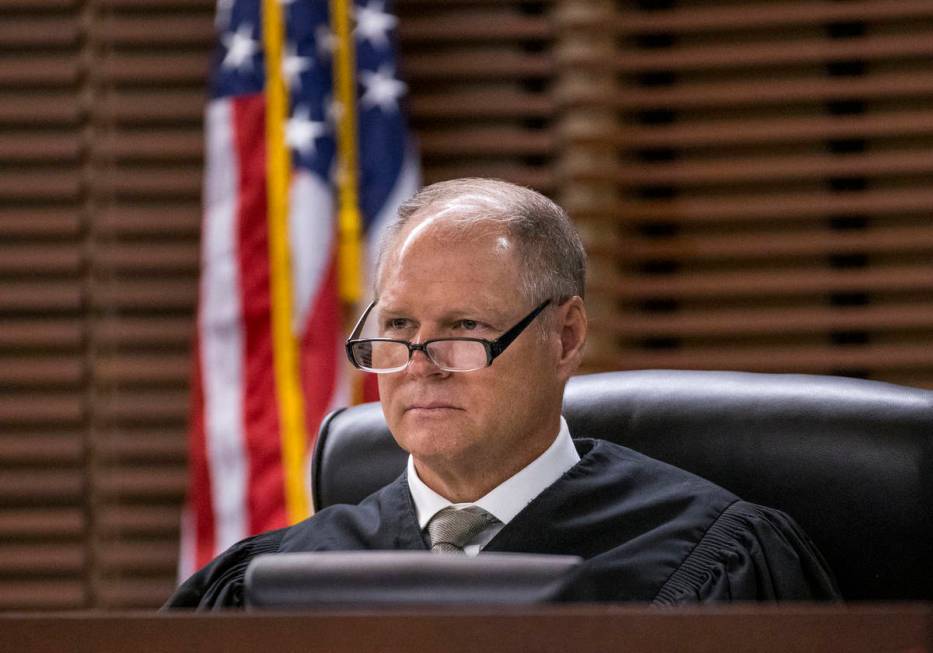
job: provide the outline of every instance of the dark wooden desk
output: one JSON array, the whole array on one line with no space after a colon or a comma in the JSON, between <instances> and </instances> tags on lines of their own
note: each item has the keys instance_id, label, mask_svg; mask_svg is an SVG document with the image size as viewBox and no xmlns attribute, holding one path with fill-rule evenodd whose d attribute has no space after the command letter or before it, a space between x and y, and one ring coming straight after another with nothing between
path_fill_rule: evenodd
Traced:
<instances>
[{"instance_id":1,"label":"dark wooden desk","mask_svg":"<svg viewBox=\"0 0 933 653\"><path fill-rule=\"evenodd\" d=\"M933 653L933 605L856 606L796 606L740 606L662 610L616 606L598 606L399 611L391 612L228 613L215 615L130 613L0 614L0 649L12 652L51 652L138 653L142 651L304 652L470 652L540 652L581 653L613 651L686 651L728 653L745 651L789 653L823 651Z\"/></svg>"}]
</instances>

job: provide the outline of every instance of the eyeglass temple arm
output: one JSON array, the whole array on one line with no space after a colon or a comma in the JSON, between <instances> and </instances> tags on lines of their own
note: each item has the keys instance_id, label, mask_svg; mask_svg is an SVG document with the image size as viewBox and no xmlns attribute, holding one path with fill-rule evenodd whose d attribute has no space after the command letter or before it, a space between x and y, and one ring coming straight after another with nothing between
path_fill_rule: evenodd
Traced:
<instances>
[{"instance_id":1,"label":"eyeglass temple arm","mask_svg":"<svg viewBox=\"0 0 933 653\"><path fill-rule=\"evenodd\" d=\"M376 304L378 300L374 299L368 306L361 315L347 339L348 342L359 337L359 333L369 314Z\"/></svg>"},{"instance_id":2,"label":"eyeglass temple arm","mask_svg":"<svg viewBox=\"0 0 933 653\"><path fill-rule=\"evenodd\" d=\"M549 298L535 309L528 315L496 340L490 343L491 360L503 352L545 308L552 302Z\"/></svg>"}]
</instances>

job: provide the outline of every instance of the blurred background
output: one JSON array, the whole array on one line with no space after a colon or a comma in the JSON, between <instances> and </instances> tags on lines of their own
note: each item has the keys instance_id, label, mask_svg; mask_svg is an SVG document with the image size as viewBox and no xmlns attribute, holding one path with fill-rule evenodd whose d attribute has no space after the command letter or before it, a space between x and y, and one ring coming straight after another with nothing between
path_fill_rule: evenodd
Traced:
<instances>
[{"instance_id":1,"label":"blurred background","mask_svg":"<svg viewBox=\"0 0 933 653\"><path fill-rule=\"evenodd\" d=\"M928 0L397 0L401 73L408 85L407 114L420 148L424 182L466 175L495 176L537 188L565 205L583 233L592 259L588 301L593 323L585 371L645 368L724 369L849 375L933 388L933 3ZM181 508L185 494L191 348L198 291L204 108L214 34L215 3L209 0L0 0L0 489L0 609L147 608L161 605L176 583Z\"/></svg>"}]
</instances>

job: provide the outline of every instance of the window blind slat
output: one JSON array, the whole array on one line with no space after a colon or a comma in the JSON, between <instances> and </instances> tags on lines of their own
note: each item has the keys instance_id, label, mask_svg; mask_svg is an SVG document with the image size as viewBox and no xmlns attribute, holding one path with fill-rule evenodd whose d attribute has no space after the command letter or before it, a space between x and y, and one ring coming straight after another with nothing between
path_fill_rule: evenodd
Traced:
<instances>
[{"instance_id":1,"label":"window blind slat","mask_svg":"<svg viewBox=\"0 0 933 653\"><path fill-rule=\"evenodd\" d=\"M471 40L480 42L501 41L513 41L525 39L548 39L553 35L552 26L546 18L535 16L524 16L508 7L500 10L485 8L481 11L458 9L453 10L448 13L436 12L428 16L407 15L398 25L399 36L403 46L420 42L435 44L451 41Z\"/></svg>"},{"instance_id":2,"label":"window blind slat","mask_svg":"<svg viewBox=\"0 0 933 653\"><path fill-rule=\"evenodd\" d=\"M73 273L78 272L83 262L83 254L71 244L51 245L47 244L27 245L8 245L0 244L0 273L35 272L40 269L43 274L56 273Z\"/></svg>"},{"instance_id":3,"label":"window blind slat","mask_svg":"<svg viewBox=\"0 0 933 653\"><path fill-rule=\"evenodd\" d=\"M86 553L81 542L73 544L45 544L31 543L27 545L18 545L0 544L0 574L14 574L22 576L36 574L78 574L83 570L86 564Z\"/></svg>"},{"instance_id":4,"label":"window blind slat","mask_svg":"<svg viewBox=\"0 0 933 653\"><path fill-rule=\"evenodd\" d=\"M523 93L516 90L480 90L476 91L454 91L430 95L424 94L412 97L409 104L414 119L439 118L459 119L478 118L544 118L552 115L556 107L554 100L544 94Z\"/></svg>"},{"instance_id":5,"label":"window blind slat","mask_svg":"<svg viewBox=\"0 0 933 653\"><path fill-rule=\"evenodd\" d=\"M16 396L9 392L0 397L0 422L9 427L29 426L49 424L62 425L81 425L86 415L86 407L82 398L72 394L56 394L40 396Z\"/></svg>"},{"instance_id":6,"label":"window blind slat","mask_svg":"<svg viewBox=\"0 0 933 653\"><path fill-rule=\"evenodd\" d=\"M28 357L12 356L4 356L0 368L0 385L17 388L30 387L40 387L45 388L77 385L84 377L84 361L80 358L71 358L60 355L52 357L41 357L33 355Z\"/></svg>"},{"instance_id":7,"label":"window blind slat","mask_svg":"<svg viewBox=\"0 0 933 653\"><path fill-rule=\"evenodd\" d=\"M677 110L707 107L720 107L785 104L791 102L811 103L844 100L882 100L903 99L916 96L927 97L933 94L933 73L919 69L915 72L881 73L867 77L807 78L761 79L738 82L730 81L684 84L669 88L634 88L615 96L615 105L622 110L650 109L665 105ZM579 98L578 102L593 101L593 98Z\"/></svg>"},{"instance_id":8,"label":"window blind slat","mask_svg":"<svg viewBox=\"0 0 933 653\"><path fill-rule=\"evenodd\" d=\"M71 127L77 124L84 112L77 98L71 93L51 90L46 92L30 91L26 92L6 93L3 101L0 105L0 125L32 126L37 125L54 125L58 127Z\"/></svg>"},{"instance_id":9,"label":"window blind slat","mask_svg":"<svg viewBox=\"0 0 933 653\"><path fill-rule=\"evenodd\" d=\"M0 237L27 237L42 238L53 237L74 238L80 233L81 223L77 213L77 209L67 208L54 208L38 207L34 209L18 207L0 207Z\"/></svg>"},{"instance_id":10,"label":"window blind slat","mask_svg":"<svg viewBox=\"0 0 933 653\"><path fill-rule=\"evenodd\" d=\"M708 272L702 275L686 275L669 278L648 276L620 275L616 288L617 293L625 297L672 296L752 296L764 293L781 296L820 293L836 293L866 291L924 291L933 290L933 272L928 265L900 265L865 269L797 268L773 272L766 263L758 270L744 270L740 273L730 272Z\"/></svg>"},{"instance_id":11,"label":"window blind slat","mask_svg":"<svg viewBox=\"0 0 933 653\"><path fill-rule=\"evenodd\" d=\"M617 145L646 148L659 148L676 146L681 149L721 145L751 145L849 138L884 137L900 137L933 133L933 110L898 110L859 115L839 116L815 115L799 117L772 117L765 119L752 117L712 121L687 120L667 126L627 126L624 131L620 130L615 136Z\"/></svg>"},{"instance_id":12,"label":"window blind slat","mask_svg":"<svg viewBox=\"0 0 933 653\"><path fill-rule=\"evenodd\" d=\"M0 311L47 311L50 315L59 312L76 311L82 307L83 293L81 288L71 281L25 282L10 282L0 280Z\"/></svg>"},{"instance_id":13,"label":"window blind slat","mask_svg":"<svg viewBox=\"0 0 933 653\"><path fill-rule=\"evenodd\" d=\"M928 214L929 207L933 205L933 191L922 185L902 189L869 191L855 193L803 192L782 194L771 191L754 194L737 194L719 197L688 197L669 202L655 201L635 201L620 203L618 210L623 219L651 219L669 222L733 220L742 221L769 220L789 220L821 215L898 212L902 214L915 213Z\"/></svg>"},{"instance_id":14,"label":"window blind slat","mask_svg":"<svg viewBox=\"0 0 933 653\"><path fill-rule=\"evenodd\" d=\"M757 156L753 157L735 156L712 164L709 160L687 160L653 164L623 164L616 169L615 174L620 182L633 184L694 186L700 185L808 179L814 177L921 175L933 172L933 150L915 150L836 155L814 152L809 154L782 156Z\"/></svg>"},{"instance_id":15,"label":"window blind slat","mask_svg":"<svg viewBox=\"0 0 933 653\"><path fill-rule=\"evenodd\" d=\"M146 202L138 202L131 204L115 201L100 212L97 226L102 234L110 236L161 237L169 236L181 238L196 237L200 232L200 221L201 217L199 204L188 202L167 202L147 206Z\"/></svg>"},{"instance_id":16,"label":"window blind slat","mask_svg":"<svg viewBox=\"0 0 933 653\"><path fill-rule=\"evenodd\" d=\"M11 541L17 538L41 538L45 540L53 540L73 538L78 539L84 534L84 513L78 508L45 508L43 509L0 509L0 537L7 541Z\"/></svg>"},{"instance_id":17,"label":"window blind slat","mask_svg":"<svg viewBox=\"0 0 933 653\"><path fill-rule=\"evenodd\" d=\"M630 237L620 238L606 246L595 248L593 254L608 255L612 247L625 252L627 260L644 261L656 259L697 261L723 259L738 260L756 258L765 258L776 261L781 258L819 255L923 252L933 249L933 226L880 226L846 232L828 230L824 227L805 230L785 230L764 234L759 237L749 233L727 234L706 233L684 234L664 239Z\"/></svg>"},{"instance_id":18,"label":"window blind slat","mask_svg":"<svg viewBox=\"0 0 933 653\"><path fill-rule=\"evenodd\" d=\"M841 3L823 0L812 2L776 3L744 3L739 5L711 6L700 5L662 11L639 12L624 8L618 13L615 24L616 31L622 33L655 32L672 32L676 33L744 29L789 27L847 21L919 19L933 17L933 9L926 0L857 0Z\"/></svg>"},{"instance_id":19,"label":"window blind slat","mask_svg":"<svg viewBox=\"0 0 933 653\"><path fill-rule=\"evenodd\" d=\"M613 323L613 330L622 337L636 338L721 337L733 338L750 335L811 333L818 330L825 331L860 330L893 331L933 329L933 306L899 305L878 305L865 307L802 307L719 309L714 307L707 310L685 310L674 316L622 316Z\"/></svg>"},{"instance_id":20,"label":"window blind slat","mask_svg":"<svg viewBox=\"0 0 933 653\"><path fill-rule=\"evenodd\" d=\"M125 506L117 504L108 508L101 513L99 521L102 530L122 534L127 534L131 533L145 535L150 534L161 535L166 533L173 534L178 532L179 522L177 509L171 507Z\"/></svg>"},{"instance_id":21,"label":"window blind slat","mask_svg":"<svg viewBox=\"0 0 933 653\"><path fill-rule=\"evenodd\" d=\"M54 320L44 317L40 319L20 319L16 320L0 319L0 348L5 348L17 349L21 351L31 348L43 349L78 348L82 343L84 332L81 324L72 319Z\"/></svg>"},{"instance_id":22,"label":"window blind slat","mask_svg":"<svg viewBox=\"0 0 933 653\"><path fill-rule=\"evenodd\" d=\"M429 81L450 81L452 77L456 79L471 80L539 79L553 75L555 71L555 63L548 54L522 52L511 49L492 49L482 46L472 47L468 57L459 51L448 53L441 51L428 58L403 61L405 77L411 85L416 85Z\"/></svg>"},{"instance_id":23,"label":"window blind slat","mask_svg":"<svg viewBox=\"0 0 933 653\"><path fill-rule=\"evenodd\" d=\"M736 347L708 349L695 348L689 351L655 352L622 349L615 363L622 369L654 368L659 369L717 369L777 372L791 368L800 372L823 373L829 369L862 369L907 370L933 366L933 351L923 342L915 344L853 347L849 348L820 346L742 348Z\"/></svg>"},{"instance_id":24,"label":"window blind slat","mask_svg":"<svg viewBox=\"0 0 933 653\"><path fill-rule=\"evenodd\" d=\"M77 17L70 15L56 15L52 14L44 17L30 17L10 16L0 23L0 40L5 47L26 48L32 47L57 48L62 47L75 46L80 39L81 31Z\"/></svg>"},{"instance_id":25,"label":"window blind slat","mask_svg":"<svg viewBox=\"0 0 933 653\"><path fill-rule=\"evenodd\" d=\"M65 609L85 605L88 593L86 586L81 579L70 580L62 579L49 580L43 579L10 581L6 580L0 583L0 609L10 610L49 609Z\"/></svg>"},{"instance_id":26,"label":"window blind slat","mask_svg":"<svg viewBox=\"0 0 933 653\"><path fill-rule=\"evenodd\" d=\"M0 57L0 85L14 85L20 88L27 86L31 87L44 86L64 86L77 83L81 69L80 63L67 55L35 55L25 56L18 54L14 57Z\"/></svg>"},{"instance_id":27,"label":"window blind slat","mask_svg":"<svg viewBox=\"0 0 933 653\"><path fill-rule=\"evenodd\" d=\"M856 59L862 61L874 61L904 58L927 57L933 54L933 44L928 35L920 33L915 35L891 35L837 40L815 39L750 43L737 43L717 46L701 45L674 48L660 52L647 51L638 53L627 52L616 60L615 65L620 72L629 73L672 69L683 70L705 70L764 67L773 68L790 64L819 64Z\"/></svg>"}]
</instances>

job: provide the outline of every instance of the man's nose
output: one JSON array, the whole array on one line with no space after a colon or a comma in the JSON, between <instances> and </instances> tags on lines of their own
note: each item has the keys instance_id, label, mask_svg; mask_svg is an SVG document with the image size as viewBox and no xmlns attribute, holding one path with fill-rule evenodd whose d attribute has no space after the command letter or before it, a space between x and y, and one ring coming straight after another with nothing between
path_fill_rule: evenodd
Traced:
<instances>
[{"instance_id":1,"label":"man's nose","mask_svg":"<svg viewBox=\"0 0 933 653\"><path fill-rule=\"evenodd\" d=\"M428 376L447 373L440 369L430 358L425 351L420 349L413 351L411 359L406 371L413 376Z\"/></svg>"}]
</instances>

